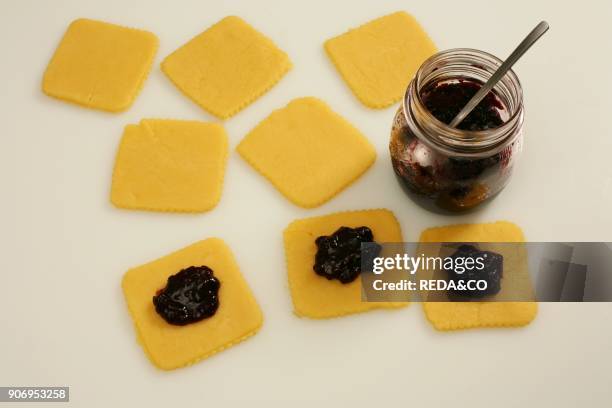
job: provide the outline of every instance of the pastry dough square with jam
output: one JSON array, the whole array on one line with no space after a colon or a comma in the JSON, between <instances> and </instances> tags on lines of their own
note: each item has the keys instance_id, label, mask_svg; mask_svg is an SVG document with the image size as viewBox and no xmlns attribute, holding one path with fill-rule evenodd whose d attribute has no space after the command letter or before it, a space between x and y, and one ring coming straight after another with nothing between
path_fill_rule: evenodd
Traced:
<instances>
[{"instance_id":1,"label":"pastry dough square with jam","mask_svg":"<svg viewBox=\"0 0 612 408\"><path fill-rule=\"evenodd\" d=\"M111 191L111 201L116 207L157 211L200 212L209 210L216 206L221 196L228 146L227 136L222 126L218 124L193 121L145 119L138 125L126 125L117 155Z\"/></svg>"},{"instance_id":2,"label":"pastry dough square with jam","mask_svg":"<svg viewBox=\"0 0 612 408\"><path fill-rule=\"evenodd\" d=\"M404 12L396 12L371 21L359 27L326 41L324 47L329 57L356 97L365 105L371 108L385 108L400 100L404 94L408 84L422 63L437 51L434 44L420 25L412 16Z\"/></svg>"},{"instance_id":3,"label":"pastry dough square with jam","mask_svg":"<svg viewBox=\"0 0 612 408\"><path fill-rule=\"evenodd\" d=\"M49 64L43 77L42 90L47 95L90 108L113 112L125 111L133 102L146 79L158 47L158 38L150 32L120 26L104 22L86 19L77 19L70 24Z\"/></svg>"},{"instance_id":4,"label":"pastry dough square with jam","mask_svg":"<svg viewBox=\"0 0 612 408\"><path fill-rule=\"evenodd\" d=\"M376 151L363 134L319 99L311 97L293 99L287 106L273 112L253 129L238 145L237 150L246 161L266 178L288 199L296 205L306 208L316 207L329 200L359 177L372 165L376 158Z\"/></svg>"},{"instance_id":5,"label":"pastry dough square with jam","mask_svg":"<svg viewBox=\"0 0 612 408\"><path fill-rule=\"evenodd\" d=\"M289 57L270 40L237 16L230 16L223 19L185 44L162 61L162 70L180 91L206 111L222 119L231 117L273 87L291 67Z\"/></svg>"},{"instance_id":6,"label":"pastry dough square with jam","mask_svg":"<svg viewBox=\"0 0 612 408\"><path fill-rule=\"evenodd\" d=\"M537 302L475 302L424 302L423 307L428 320L437 330L452 330L482 327L510 327L527 325L534 319L537 313ZM455 225L427 229L421 233L420 242L525 242L522 230L515 224L503 221L492 223Z\"/></svg>"},{"instance_id":7,"label":"pastry dough square with jam","mask_svg":"<svg viewBox=\"0 0 612 408\"><path fill-rule=\"evenodd\" d=\"M336 317L381 308L396 308L407 306L407 302L363 302L361 295L362 288L360 277L346 284L317 275L313 269L317 248L315 241L319 236L330 235L343 226L354 228L365 226L371 229L375 241L379 243L392 242L402 242L401 229L393 213L383 209L343 212L324 216L295 220L284 230L284 242L289 286L293 302L295 315L319 319Z\"/></svg>"},{"instance_id":8,"label":"pastry dough square with jam","mask_svg":"<svg viewBox=\"0 0 612 408\"><path fill-rule=\"evenodd\" d=\"M134 323L139 342L154 365L161 369L170 370L189 365L234 345L255 334L261 326L263 321L262 313L249 287L242 276L229 247L219 238L211 238L196 243L147 264L130 269L123 277L122 286L128 308ZM208 266L220 282L219 297L219 306L215 314L198 322L182 326L172 325L166 322L156 311L152 300L157 291L165 287L168 277L190 266Z\"/></svg>"}]
</instances>

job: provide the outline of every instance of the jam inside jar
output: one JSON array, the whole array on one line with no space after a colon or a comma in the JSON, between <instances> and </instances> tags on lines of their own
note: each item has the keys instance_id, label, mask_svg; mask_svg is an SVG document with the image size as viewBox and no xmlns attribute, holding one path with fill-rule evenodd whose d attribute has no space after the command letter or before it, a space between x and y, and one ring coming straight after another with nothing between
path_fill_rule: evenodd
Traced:
<instances>
[{"instance_id":1,"label":"jam inside jar","mask_svg":"<svg viewBox=\"0 0 612 408\"><path fill-rule=\"evenodd\" d=\"M447 125L502 63L498 58L481 51L469 49L453 49L436 54L424 62L409 85L402 105L396 114L391 131L390 152L395 174L409 196L420 205L437 212L462 212L471 210L490 200L503 189L509 180L522 146L523 104L521 84L513 71L509 71L495 87L455 129Z\"/></svg>"}]
</instances>

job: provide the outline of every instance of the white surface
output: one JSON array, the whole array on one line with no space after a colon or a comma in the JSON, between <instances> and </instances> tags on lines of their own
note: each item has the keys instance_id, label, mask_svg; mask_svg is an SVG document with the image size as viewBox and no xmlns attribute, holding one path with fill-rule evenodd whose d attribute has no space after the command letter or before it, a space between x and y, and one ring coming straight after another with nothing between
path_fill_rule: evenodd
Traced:
<instances>
[{"instance_id":1,"label":"white surface","mask_svg":"<svg viewBox=\"0 0 612 408\"><path fill-rule=\"evenodd\" d=\"M69 385L72 406L216 407L221 406L312 406L376 406L395 401L400 406L433 406L514 407L519 405L569 407L588 402L590 407L610 406L610 375L612 330L609 323L611 304L543 304L535 323L524 329L438 333L426 322L419 304L396 312L375 312L327 321L313 321L294 317L286 281L281 231L293 219L351 209L385 207L393 210L401 222L406 240L415 240L423 228L450 223L507 219L520 224L531 241L562 240L612 240L612 184L610 114L612 110L611 2L573 2L411 1L294 2L208 1L176 2L110 0L91 3L72 1L3 1L0 15L2 144L0 151L0 240L0 385ZM365 108L352 96L323 53L322 41L364 21L401 9L414 13L441 49L464 46L484 49L504 58L540 18L549 21L552 30L515 67L524 87L527 111L525 151L512 182L489 207L467 217L444 217L424 212L404 197L392 174L387 148L389 128L395 108L376 111ZM148 116L214 120L173 87L158 69L161 58L228 13L239 15L270 37L291 56L295 68L265 96L225 123L232 149L221 204L211 212L199 215L162 214L119 210L109 205L108 194L114 154L124 126ZM208 236L220 236L230 244L266 315L262 332L246 342L194 366L167 373L153 368L138 345L119 285L123 271ZM379 156L373 168L335 199L312 211L294 207L232 151L241 138L271 111L304 94L321 97L364 132L377 147ZM41 74L70 20L88 17L152 30L161 40L153 71L132 108L123 114L108 114L72 106L44 96L40 90Z\"/></svg>"}]
</instances>

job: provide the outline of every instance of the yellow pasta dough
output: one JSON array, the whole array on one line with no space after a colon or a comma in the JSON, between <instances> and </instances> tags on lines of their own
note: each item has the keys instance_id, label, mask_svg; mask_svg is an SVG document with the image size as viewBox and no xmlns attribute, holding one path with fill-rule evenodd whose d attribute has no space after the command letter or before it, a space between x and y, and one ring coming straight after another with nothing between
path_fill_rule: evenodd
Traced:
<instances>
[{"instance_id":1,"label":"yellow pasta dough","mask_svg":"<svg viewBox=\"0 0 612 408\"><path fill-rule=\"evenodd\" d=\"M192 121L145 119L138 125L126 125L117 155L111 191L111 200L114 205L121 208L166 211L202 212L213 208L219 201L221 194L228 146L227 136L222 126L218 124Z\"/></svg>"},{"instance_id":2,"label":"yellow pasta dough","mask_svg":"<svg viewBox=\"0 0 612 408\"><path fill-rule=\"evenodd\" d=\"M162 61L162 70L175 85L188 97L205 110L218 117L224 119L231 117L267 91L291 68L291 63L287 55L269 39L238 17L228 16L188 42Z\"/></svg>"},{"instance_id":3,"label":"yellow pasta dough","mask_svg":"<svg viewBox=\"0 0 612 408\"><path fill-rule=\"evenodd\" d=\"M436 51L436 47L416 20L410 15L404 12L397 12L369 22L325 42L325 50L337 69L357 98L365 105L372 108L384 108L400 100L404 93L408 84L422 63Z\"/></svg>"},{"instance_id":4,"label":"yellow pasta dough","mask_svg":"<svg viewBox=\"0 0 612 408\"><path fill-rule=\"evenodd\" d=\"M113 112L123 111L132 104L147 76L158 47L157 37L149 32L88 19L78 19L71 23L50 62L43 77L42 89L47 95L88 107Z\"/></svg>"},{"instance_id":5,"label":"yellow pasta dough","mask_svg":"<svg viewBox=\"0 0 612 408\"><path fill-rule=\"evenodd\" d=\"M307 208L315 207L329 200L365 172L375 160L376 154L374 147L370 143L359 131L343 118L334 112L321 100L310 97L294 99L286 107L276 110L253 129L238 145L237 150L242 157L273 184L284 196L297 205Z\"/></svg>"},{"instance_id":6,"label":"yellow pasta dough","mask_svg":"<svg viewBox=\"0 0 612 408\"><path fill-rule=\"evenodd\" d=\"M328 318L367 311L378 308L395 308L406 306L406 302L362 302L361 297L361 279L359 278L348 284L344 284L336 280L330 280L316 274L313 269L314 262L317 249L315 242L316 238L323 235L330 235L343 226L355 228L362 226L367 226L372 230L375 241L380 243L389 242L402 242L402 236L400 227L393 213L387 210L371 210L344 212L318 217L297 220L291 223L284 231L284 242L287 266L289 286L294 306L294 312L299 316L314 318Z\"/></svg>"},{"instance_id":7,"label":"yellow pasta dough","mask_svg":"<svg viewBox=\"0 0 612 408\"><path fill-rule=\"evenodd\" d=\"M147 264L129 270L123 277L122 286L129 310L137 332L138 339L151 361L158 367L165 370L178 368L208 357L244 340L258 331L263 321L262 313L247 284L244 280L230 250L221 239L211 238L199 242ZM219 307L214 315L201 321L183 326L170 325L155 310L152 300L157 291L166 285L168 277L190 266L207 266L213 270L215 276L221 283L219 291Z\"/></svg>"},{"instance_id":8,"label":"yellow pasta dough","mask_svg":"<svg viewBox=\"0 0 612 408\"><path fill-rule=\"evenodd\" d=\"M481 327L500 327L523 326L529 324L535 317L537 313L537 303L533 302L424 302L423 307L427 318L437 330L451 330ZM428 229L422 232L419 242L524 242L524 237L520 228L512 223L500 221L492 223L456 225Z\"/></svg>"}]
</instances>

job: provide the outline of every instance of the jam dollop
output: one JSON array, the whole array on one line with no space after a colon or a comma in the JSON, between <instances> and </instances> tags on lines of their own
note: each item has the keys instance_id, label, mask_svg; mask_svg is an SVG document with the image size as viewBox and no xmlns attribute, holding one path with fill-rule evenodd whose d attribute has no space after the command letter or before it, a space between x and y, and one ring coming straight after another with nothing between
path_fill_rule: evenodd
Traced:
<instances>
[{"instance_id":1,"label":"jam dollop","mask_svg":"<svg viewBox=\"0 0 612 408\"><path fill-rule=\"evenodd\" d=\"M218 293L220 286L220 282L214 275L212 270L206 266L190 266L169 277L166 286L158 291L153 298L153 303L158 314L167 322L174 325L185 325L196 322L212 316L216 313L219 305Z\"/></svg>"},{"instance_id":2,"label":"jam dollop","mask_svg":"<svg viewBox=\"0 0 612 408\"><path fill-rule=\"evenodd\" d=\"M318 248L315 258L314 270L317 274L326 278L329 280L336 279L345 284L349 283L355 280L361 272L362 264L362 257L361 244L367 242L373 242L373 234L370 228L363 226L357 228L353 228L342 226L330 236L320 236L314 241ZM364 248L364 262L369 262L380 253L381 247L375 243Z\"/></svg>"},{"instance_id":3,"label":"jam dollop","mask_svg":"<svg viewBox=\"0 0 612 408\"><path fill-rule=\"evenodd\" d=\"M482 84L474 80L462 79L458 79L451 82L435 82L428 85L421 91L420 96L425 107L429 110L432 115L445 124L449 124L454 118L469 101L481 88ZM504 109L503 104L492 90L485 97L457 127L459 129L473 131L479 131L496 128L504 123L499 111Z\"/></svg>"},{"instance_id":4,"label":"jam dollop","mask_svg":"<svg viewBox=\"0 0 612 408\"><path fill-rule=\"evenodd\" d=\"M486 289L482 290L475 289L471 290L467 288L460 290L452 290L453 294L465 297L480 298L485 296L498 294L501 289L501 280L503 276L503 255L489 251L482 251L473 245L463 244L450 256L454 259L464 258L464 264L467 257L474 260L473 268L466 268L460 273L456 268L446 270L450 279L456 284L467 285L467 281L475 281L482 280L486 281L487 285ZM480 268L480 264L476 263L476 258L481 258L482 268ZM458 265L457 260L452 265Z\"/></svg>"}]
</instances>

